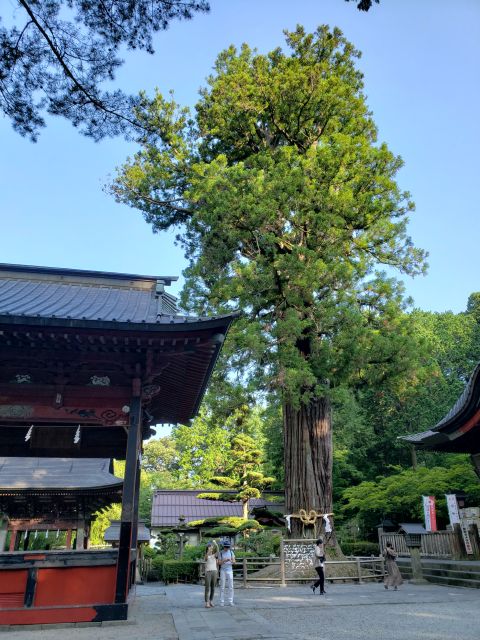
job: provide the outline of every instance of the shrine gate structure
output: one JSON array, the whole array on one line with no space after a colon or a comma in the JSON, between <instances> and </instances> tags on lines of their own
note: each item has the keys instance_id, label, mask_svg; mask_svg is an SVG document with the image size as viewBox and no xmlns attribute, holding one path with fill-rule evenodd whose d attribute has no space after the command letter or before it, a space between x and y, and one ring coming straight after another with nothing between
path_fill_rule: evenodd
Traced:
<instances>
[{"instance_id":1,"label":"shrine gate structure","mask_svg":"<svg viewBox=\"0 0 480 640\"><path fill-rule=\"evenodd\" d=\"M152 426L161 423L187 423L196 415L214 365L234 314L213 318L187 317L179 314L175 298L164 290L176 277L156 277L14 265L0 265L0 455L5 457L46 458L109 458L126 459L119 546L111 550L41 551L13 551L0 554L0 624L27 624L100 621L128 618L128 591L135 575L141 442L153 434Z\"/></svg>"}]
</instances>

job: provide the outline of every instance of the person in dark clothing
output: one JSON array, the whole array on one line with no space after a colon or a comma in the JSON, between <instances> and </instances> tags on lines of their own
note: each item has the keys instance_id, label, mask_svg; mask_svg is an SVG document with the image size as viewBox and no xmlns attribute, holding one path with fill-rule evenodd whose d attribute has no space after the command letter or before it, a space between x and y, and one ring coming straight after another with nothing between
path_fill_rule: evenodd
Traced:
<instances>
[{"instance_id":1,"label":"person in dark clothing","mask_svg":"<svg viewBox=\"0 0 480 640\"><path fill-rule=\"evenodd\" d=\"M314 594L316 589L316 588L320 587L320 595L324 595L326 593L324 587L325 576L324 572L325 556L325 552L323 540L324 539L320 538L316 541L315 547L314 554L313 562L314 560L314 567L318 575L318 580L310 586Z\"/></svg>"}]
</instances>

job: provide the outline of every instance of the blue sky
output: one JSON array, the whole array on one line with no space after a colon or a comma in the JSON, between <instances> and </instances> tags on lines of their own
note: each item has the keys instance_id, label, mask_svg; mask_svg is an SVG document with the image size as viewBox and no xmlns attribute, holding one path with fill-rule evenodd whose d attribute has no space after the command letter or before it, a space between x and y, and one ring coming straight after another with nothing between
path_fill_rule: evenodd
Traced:
<instances>
[{"instance_id":1,"label":"blue sky","mask_svg":"<svg viewBox=\"0 0 480 640\"><path fill-rule=\"evenodd\" d=\"M417 207L408 229L416 245L430 251L428 276L405 281L407 293L413 297L417 308L435 311L463 311L470 292L480 290L480 279L476 259L480 236L479 187L480 119L480 0L383 0L366 14L356 10L354 3L332 0L211 0L211 14L197 16L191 21L174 23L156 38L156 55L127 51L124 66L119 72L115 83L130 92L173 89L179 103L193 105L219 51L233 43L247 42L263 53L283 43L282 29L293 29L298 22L310 30L323 23L338 26L363 54L359 64L365 75L365 91L379 129L379 139L404 158L405 166L399 174L400 185L411 192ZM102 270L153 275L180 275L185 263L180 250L173 245L173 234L154 235L137 211L116 203L101 188L136 147L119 138L95 143L81 136L67 121L51 118L36 145L14 133L8 120L0 118L1 262Z\"/></svg>"}]
</instances>

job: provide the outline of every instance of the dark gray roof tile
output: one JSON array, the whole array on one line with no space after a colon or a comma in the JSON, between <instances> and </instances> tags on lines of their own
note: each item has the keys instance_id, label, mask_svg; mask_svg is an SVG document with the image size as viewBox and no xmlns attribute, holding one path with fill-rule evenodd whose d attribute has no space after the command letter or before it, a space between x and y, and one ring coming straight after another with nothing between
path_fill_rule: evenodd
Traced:
<instances>
[{"instance_id":1,"label":"dark gray roof tile","mask_svg":"<svg viewBox=\"0 0 480 640\"><path fill-rule=\"evenodd\" d=\"M242 516L242 504L238 502L219 501L197 498L198 493L209 493L200 489L197 490L178 490L166 491L160 490L155 492L152 502L151 527L178 527L180 515L185 517L185 524L192 521L210 517ZM266 506L276 511L282 511L283 505L262 498L250 500L251 508L262 506Z\"/></svg>"},{"instance_id":2,"label":"dark gray roof tile","mask_svg":"<svg viewBox=\"0 0 480 640\"><path fill-rule=\"evenodd\" d=\"M0 493L10 490L22 490L85 489L121 487L123 483L122 479L118 478L110 473L110 459L64 458L36 458L14 457L0 457Z\"/></svg>"},{"instance_id":3,"label":"dark gray roof tile","mask_svg":"<svg viewBox=\"0 0 480 640\"><path fill-rule=\"evenodd\" d=\"M54 269L13 265L0 265L0 315L35 317L109 321L135 323L156 323L160 318L164 321L186 320L183 316L179 316L175 297L167 292L156 293L156 277L70 270ZM175 277L158 277L168 285Z\"/></svg>"}]
</instances>

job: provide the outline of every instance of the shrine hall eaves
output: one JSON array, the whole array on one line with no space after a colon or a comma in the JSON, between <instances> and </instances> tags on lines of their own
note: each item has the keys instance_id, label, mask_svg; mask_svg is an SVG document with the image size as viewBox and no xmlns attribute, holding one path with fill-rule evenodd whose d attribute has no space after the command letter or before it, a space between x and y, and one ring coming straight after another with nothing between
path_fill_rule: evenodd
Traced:
<instances>
[{"instance_id":1,"label":"shrine hall eaves","mask_svg":"<svg viewBox=\"0 0 480 640\"><path fill-rule=\"evenodd\" d=\"M0 495L10 491L67 490L84 490L121 488L124 481L111 473L111 460L104 458L77 458L0 457Z\"/></svg>"},{"instance_id":2,"label":"shrine hall eaves","mask_svg":"<svg viewBox=\"0 0 480 640\"><path fill-rule=\"evenodd\" d=\"M478 429L478 420L475 422L475 415L480 407L480 363L478 363L471 375L463 392L450 410L436 425L425 431L418 433L400 436L399 439L406 441L415 446L436 449L437 446L448 450L449 446L465 437L465 435Z\"/></svg>"},{"instance_id":3,"label":"shrine hall eaves","mask_svg":"<svg viewBox=\"0 0 480 640\"><path fill-rule=\"evenodd\" d=\"M212 321L212 318L191 317L180 315L175 296L165 292L165 288L178 278L174 276L149 276L20 265L0 264L0 319L22 318L95 322L103 322L133 325L163 325Z\"/></svg>"}]
</instances>

